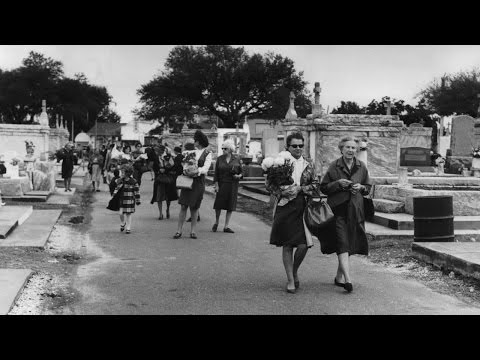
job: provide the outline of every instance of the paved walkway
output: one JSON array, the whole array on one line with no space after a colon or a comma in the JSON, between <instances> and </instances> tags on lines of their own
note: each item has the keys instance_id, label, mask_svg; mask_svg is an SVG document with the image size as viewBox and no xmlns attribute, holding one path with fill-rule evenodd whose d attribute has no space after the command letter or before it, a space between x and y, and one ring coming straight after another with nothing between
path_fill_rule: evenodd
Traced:
<instances>
[{"instance_id":1,"label":"paved walkway","mask_svg":"<svg viewBox=\"0 0 480 360\"><path fill-rule=\"evenodd\" d=\"M176 229L179 206L175 201L171 208L171 218L159 221L156 205L149 205L152 183L146 175L142 188L142 204L134 215L132 232L129 236L120 232L118 215L105 208L109 198L106 185L102 185L103 192L94 194L92 221L85 244L86 254L92 261L79 267L72 285L83 295L82 300L68 309L67 313L76 314L480 314L480 309L462 302L453 297L437 293L417 282L358 256L352 257L354 291L350 294L332 284L337 265L336 256L322 255L318 243L309 251L299 273L302 288L294 295L285 293L286 278L281 258L281 249L268 244L270 228L253 215L235 212L230 225L236 234L223 234L223 213L218 232L211 232L214 216L213 197L206 194L200 210L201 218L197 231L198 239L189 239L189 223L185 224L182 239L172 239Z\"/></svg>"}]
</instances>

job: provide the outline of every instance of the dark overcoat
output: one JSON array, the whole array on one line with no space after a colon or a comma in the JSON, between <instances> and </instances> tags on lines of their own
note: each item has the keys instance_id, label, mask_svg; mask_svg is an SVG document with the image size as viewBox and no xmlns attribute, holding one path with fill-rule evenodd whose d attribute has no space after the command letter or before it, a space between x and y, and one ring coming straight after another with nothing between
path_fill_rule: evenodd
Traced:
<instances>
[{"instance_id":1,"label":"dark overcoat","mask_svg":"<svg viewBox=\"0 0 480 360\"><path fill-rule=\"evenodd\" d=\"M368 173L368 169L363 162L355 158L351 170L349 170L342 157L331 163L320 184L320 188L321 192L328 196L327 201L335 215L335 221L329 226L321 230L316 235L320 240L322 252L329 254L335 252L340 253L347 252L351 255L356 254L368 255L368 243L365 230L365 218L363 200L363 196L368 195L372 184ZM339 179L346 179L351 180L354 184L359 183L366 186L364 193L357 192L354 196L349 190L345 190L340 187Z\"/></svg>"}]
</instances>

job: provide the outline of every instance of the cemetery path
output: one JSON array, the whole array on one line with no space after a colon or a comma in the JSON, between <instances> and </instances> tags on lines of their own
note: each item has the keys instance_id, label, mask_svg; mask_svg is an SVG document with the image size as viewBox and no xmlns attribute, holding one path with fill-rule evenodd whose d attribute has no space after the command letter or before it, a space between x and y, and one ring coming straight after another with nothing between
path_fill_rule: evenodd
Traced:
<instances>
[{"instance_id":1,"label":"cemetery path","mask_svg":"<svg viewBox=\"0 0 480 360\"><path fill-rule=\"evenodd\" d=\"M172 239L176 229L179 206L175 200L171 207L171 218L159 221L157 206L149 203L152 192L152 182L146 174L141 188L142 204L134 215L131 235L119 232L118 214L105 209L109 197L104 184L101 193L95 193L92 205L91 224L83 243L85 255L90 261L79 265L70 285L79 293L78 300L62 310L64 314L436 314L480 314L480 309L451 296L437 293L414 279L406 279L393 270L373 263L362 257L352 256L352 268L354 291L349 294L332 284L337 264L335 255L322 255L318 243L309 251L299 272L301 287L295 295L285 293L286 278L281 259L281 249L268 244L270 227L253 215L242 212L233 213L231 225L236 234L223 233L223 212L218 233L210 232L214 217L213 196L206 194L200 210L201 218L197 231L198 239L189 238L189 223L184 224L182 239Z\"/></svg>"}]
</instances>

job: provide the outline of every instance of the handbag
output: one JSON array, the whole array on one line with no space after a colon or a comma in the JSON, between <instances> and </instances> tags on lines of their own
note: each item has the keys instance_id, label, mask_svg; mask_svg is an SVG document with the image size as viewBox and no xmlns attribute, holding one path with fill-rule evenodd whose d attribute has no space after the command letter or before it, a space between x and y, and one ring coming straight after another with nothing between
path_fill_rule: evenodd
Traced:
<instances>
[{"instance_id":1,"label":"handbag","mask_svg":"<svg viewBox=\"0 0 480 360\"><path fill-rule=\"evenodd\" d=\"M123 189L123 184L122 186L119 190L110 200L106 208L113 211L119 211L120 208Z\"/></svg>"},{"instance_id":2,"label":"handbag","mask_svg":"<svg viewBox=\"0 0 480 360\"><path fill-rule=\"evenodd\" d=\"M194 178L183 175L179 175L176 179L176 188L182 189L186 189L191 190L193 185L193 179Z\"/></svg>"},{"instance_id":3,"label":"handbag","mask_svg":"<svg viewBox=\"0 0 480 360\"><path fill-rule=\"evenodd\" d=\"M166 174L158 174L155 180L156 183L163 184L172 184L173 182L173 178L170 176Z\"/></svg>"},{"instance_id":4,"label":"handbag","mask_svg":"<svg viewBox=\"0 0 480 360\"><path fill-rule=\"evenodd\" d=\"M368 196L370 197L363 197L364 214L366 222L367 221L372 222L374 217L375 212L374 208L373 199L372 200L375 187L376 186L372 185L372 189L369 195Z\"/></svg>"},{"instance_id":5,"label":"handbag","mask_svg":"<svg viewBox=\"0 0 480 360\"><path fill-rule=\"evenodd\" d=\"M306 224L308 228L312 233L316 233L319 230L325 227L329 224L334 220L334 216L333 212L330 207L325 200L321 200L321 198L309 198L304 213L304 219Z\"/></svg>"}]
</instances>

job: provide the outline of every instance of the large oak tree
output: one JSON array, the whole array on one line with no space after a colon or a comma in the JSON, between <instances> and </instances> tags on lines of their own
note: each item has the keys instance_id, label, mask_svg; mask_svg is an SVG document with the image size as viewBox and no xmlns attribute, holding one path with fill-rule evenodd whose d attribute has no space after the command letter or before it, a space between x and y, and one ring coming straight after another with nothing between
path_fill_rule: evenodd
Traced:
<instances>
[{"instance_id":1,"label":"large oak tree","mask_svg":"<svg viewBox=\"0 0 480 360\"><path fill-rule=\"evenodd\" d=\"M273 53L249 55L243 47L233 47L229 45L186 46L182 45L172 49L164 65L165 70L141 87L137 92L140 98L141 108L134 110L137 115L148 120L165 118L172 128L176 119L191 119L195 113L200 114L217 115L223 127L234 127L237 121L242 122L246 116L284 118L289 106L288 92L293 91L296 96L296 111L301 117L310 112L311 106L302 72L297 73L292 60Z\"/></svg>"}]
</instances>

